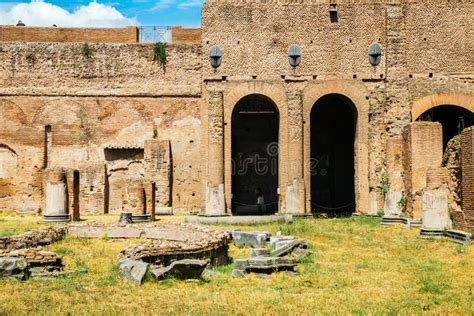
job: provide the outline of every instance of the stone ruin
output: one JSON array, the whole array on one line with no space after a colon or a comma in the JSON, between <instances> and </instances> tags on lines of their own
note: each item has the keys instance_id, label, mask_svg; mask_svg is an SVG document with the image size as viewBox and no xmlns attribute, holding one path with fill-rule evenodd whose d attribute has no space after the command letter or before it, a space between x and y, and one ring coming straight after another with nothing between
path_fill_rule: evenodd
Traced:
<instances>
[{"instance_id":1,"label":"stone ruin","mask_svg":"<svg viewBox=\"0 0 474 316\"><path fill-rule=\"evenodd\" d=\"M38 229L19 235L0 238L0 278L16 278L22 280L32 277L54 277L63 274L63 268L62 257L41 247L63 240L67 235L82 238L102 238L137 239L139 243L127 247L120 253L118 265L120 274L123 278L132 280L137 283L142 283L148 267L157 280L174 276L186 278L200 278L202 273L208 264L221 265L229 263L228 246L230 239L229 233L221 229L214 229L208 226L192 224L165 224L159 225L143 224L139 225L127 224L114 224L84 223Z\"/></svg>"},{"instance_id":2,"label":"stone ruin","mask_svg":"<svg viewBox=\"0 0 474 316\"><path fill-rule=\"evenodd\" d=\"M63 268L62 257L55 253L44 249L41 247L64 239L67 233L67 226L58 226L35 230L14 236L4 237L0 237L0 278L14 278L22 280L26 280L30 277L53 277L61 275Z\"/></svg>"},{"instance_id":3,"label":"stone ruin","mask_svg":"<svg viewBox=\"0 0 474 316\"><path fill-rule=\"evenodd\" d=\"M268 232L256 231L258 232L237 231L233 231L232 236L234 244L238 247L248 247L252 248L251 257L244 259L239 259L235 261L234 269L232 272L232 277L244 277L253 272L258 278L265 279L271 274L275 272L284 272L292 276L298 275L295 268L301 259L310 255L307 242L300 238L293 236L283 236L279 232L277 236L273 236Z\"/></svg>"}]
</instances>

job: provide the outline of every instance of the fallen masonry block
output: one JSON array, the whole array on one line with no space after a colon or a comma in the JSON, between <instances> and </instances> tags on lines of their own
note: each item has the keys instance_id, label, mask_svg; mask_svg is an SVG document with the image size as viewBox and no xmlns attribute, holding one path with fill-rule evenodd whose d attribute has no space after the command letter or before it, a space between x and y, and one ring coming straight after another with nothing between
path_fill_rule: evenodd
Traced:
<instances>
[{"instance_id":1,"label":"fallen masonry block","mask_svg":"<svg viewBox=\"0 0 474 316\"><path fill-rule=\"evenodd\" d=\"M234 244L238 247L245 247L260 248L264 248L271 235L269 232L249 231L233 231L231 233Z\"/></svg>"},{"instance_id":2,"label":"fallen masonry block","mask_svg":"<svg viewBox=\"0 0 474 316\"><path fill-rule=\"evenodd\" d=\"M271 249L274 250L292 241L297 239L297 237L293 236L272 236L271 238L270 236L270 241Z\"/></svg>"},{"instance_id":3,"label":"fallen masonry block","mask_svg":"<svg viewBox=\"0 0 474 316\"><path fill-rule=\"evenodd\" d=\"M277 243L277 248L271 252L271 256L274 257L283 257L293 253L294 250L298 248L306 249L307 248L307 244L305 240L301 239L295 239L282 244L281 244L279 248Z\"/></svg>"},{"instance_id":4,"label":"fallen masonry block","mask_svg":"<svg viewBox=\"0 0 474 316\"><path fill-rule=\"evenodd\" d=\"M0 279L5 278L12 278L20 280L26 280L29 276L28 263L24 258L4 257L0 257Z\"/></svg>"},{"instance_id":5,"label":"fallen masonry block","mask_svg":"<svg viewBox=\"0 0 474 316\"><path fill-rule=\"evenodd\" d=\"M251 252L251 257L269 257L270 255L270 250L269 250L265 248L253 248Z\"/></svg>"},{"instance_id":6,"label":"fallen masonry block","mask_svg":"<svg viewBox=\"0 0 474 316\"><path fill-rule=\"evenodd\" d=\"M295 259L286 257L253 257L246 259L240 259L236 260L232 274L233 277L243 277L250 273L259 273L270 274L274 272L283 271L293 271L297 263Z\"/></svg>"},{"instance_id":7,"label":"fallen masonry block","mask_svg":"<svg viewBox=\"0 0 474 316\"><path fill-rule=\"evenodd\" d=\"M26 248L17 250L7 251L0 251L0 258L3 257L23 259L27 262L28 266L28 275L32 277L56 277L63 274L63 268L62 257L55 253L44 249L40 247L35 248Z\"/></svg>"},{"instance_id":8,"label":"fallen masonry block","mask_svg":"<svg viewBox=\"0 0 474 316\"><path fill-rule=\"evenodd\" d=\"M170 265L166 267L158 268L150 270L152 274L156 280L162 280L167 278L174 277L180 279L201 279L202 275L208 264L207 260L184 259L184 260L175 261Z\"/></svg>"},{"instance_id":9,"label":"fallen masonry block","mask_svg":"<svg viewBox=\"0 0 474 316\"><path fill-rule=\"evenodd\" d=\"M147 269L149 264L142 261L127 259L123 258L119 260L118 265L119 275L123 278L127 280L131 281L137 284L142 284L146 275Z\"/></svg>"}]
</instances>

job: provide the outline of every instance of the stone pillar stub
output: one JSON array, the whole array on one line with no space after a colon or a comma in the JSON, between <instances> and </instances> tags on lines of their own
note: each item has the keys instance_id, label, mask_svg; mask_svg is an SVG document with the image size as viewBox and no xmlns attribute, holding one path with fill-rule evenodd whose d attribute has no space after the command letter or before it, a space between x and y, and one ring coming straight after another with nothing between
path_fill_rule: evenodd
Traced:
<instances>
[{"instance_id":1,"label":"stone pillar stub","mask_svg":"<svg viewBox=\"0 0 474 316\"><path fill-rule=\"evenodd\" d=\"M414 122L409 124L404 128L403 135L403 163L405 175L405 186L407 198L407 211L412 214L415 219L421 218L422 214L422 203L421 199L423 191L426 186L427 170L430 168L436 168L441 166L443 153L442 134L442 125L437 122Z\"/></svg>"},{"instance_id":2,"label":"stone pillar stub","mask_svg":"<svg viewBox=\"0 0 474 316\"><path fill-rule=\"evenodd\" d=\"M223 93L220 91L208 91L208 139L208 173L206 189L205 215L212 216L226 215L224 188L224 124L223 120L224 114Z\"/></svg>"},{"instance_id":3,"label":"stone pillar stub","mask_svg":"<svg viewBox=\"0 0 474 316\"><path fill-rule=\"evenodd\" d=\"M154 196L154 202L157 209L162 210L166 210L165 214L172 214L171 196L172 188L172 166L171 145L169 140L150 139L145 141L144 159L145 161L145 178L151 183L155 183L156 194L151 195L151 190L147 195L147 200L150 200Z\"/></svg>"},{"instance_id":4,"label":"stone pillar stub","mask_svg":"<svg viewBox=\"0 0 474 316\"><path fill-rule=\"evenodd\" d=\"M426 190L423 195L422 200L423 218L422 216L423 228L428 229L434 229L439 230L450 229L452 225L449 214L448 203L448 192L444 189L437 190Z\"/></svg>"},{"instance_id":5,"label":"stone pillar stub","mask_svg":"<svg viewBox=\"0 0 474 316\"><path fill-rule=\"evenodd\" d=\"M49 169L45 171L45 181L46 205L44 215L44 221L47 222L70 221L70 217L68 214L68 197L66 176L65 172L61 169Z\"/></svg>"},{"instance_id":6,"label":"stone pillar stub","mask_svg":"<svg viewBox=\"0 0 474 316\"><path fill-rule=\"evenodd\" d=\"M399 191L391 191L387 193L386 193L385 197L384 208L384 215L387 216L400 216L402 212L401 208L399 203L403 196L403 192Z\"/></svg>"},{"instance_id":7,"label":"stone pillar stub","mask_svg":"<svg viewBox=\"0 0 474 316\"><path fill-rule=\"evenodd\" d=\"M303 111L302 92L298 89L292 89L287 91L288 113L288 165L288 180L286 190L286 213L297 215L305 215L305 187L303 175Z\"/></svg>"}]
</instances>

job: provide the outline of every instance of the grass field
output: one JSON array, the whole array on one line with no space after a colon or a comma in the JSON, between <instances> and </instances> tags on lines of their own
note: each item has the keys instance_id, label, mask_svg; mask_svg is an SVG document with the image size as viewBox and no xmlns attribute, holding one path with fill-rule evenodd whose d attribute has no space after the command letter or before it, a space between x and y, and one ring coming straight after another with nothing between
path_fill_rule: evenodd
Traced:
<instances>
[{"instance_id":1,"label":"grass field","mask_svg":"<svg viewBox=\"0 0 474 316\"><path fill-rule=\"evenodd\" d=\"M416 314L425 313L474 315L474 246L462 246L444 240L434 241L417 239L418 230L399 227L383 228L377 219L353 218L328 220L298 220L292 224L280 225L284 233L302 237L310 242L313 255L297 267L301 275L294 278L284 275L274 275L268 280L261 280L251 277L244 279L233 279L230 275L232 265L216 268L222 275L210 281L186 281L168 280L160 283L148 282L141 286L126 283L118 277L115 265L118 252L127 245L136 241L119 241L103 239L89 240L69 237L63 241L46 247L63 255L69 276L58 279L33 279L25 282L0 280L0 314L186 314L199 315L203 314L220 315L224 314L251 315L271 314L276 315L313 314ZM0 218L0 236L24 231L38 226L38 217L3 214ZM275 233L280 226L276 224L241 228L248 230L267 230ZM231 255L234 259L249 256L249 250L231 247ZM90 217L89 220L114 221L116 217ZM180 221L179 216L167 220Z\"/></svg>"}]
</instances>

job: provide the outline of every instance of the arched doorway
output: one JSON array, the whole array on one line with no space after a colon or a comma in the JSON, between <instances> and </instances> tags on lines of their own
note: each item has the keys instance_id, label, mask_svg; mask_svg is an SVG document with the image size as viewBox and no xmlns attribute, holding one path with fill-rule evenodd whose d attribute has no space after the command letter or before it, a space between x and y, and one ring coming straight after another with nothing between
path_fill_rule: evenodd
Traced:
<instances>
[{"instance_id":1,"label":"arched doorway","mask_svg":"<svg viewBox=\"0 0 474 316\"><path fill-rule=\"evenodd\" d=\"M232 147L232 213L236 215L255 215L275 213L278 209L278 151L279 117L278 109L270 99L262 95L254 94L242 98L236 105L232 113L231 137ZM264 206L257 206L257 190L263 196Z\"/></svg>"},{"instance_id":2,"label":"arched doorway","mask_svg":"<svg viewBox=\"0 0 474 316\"><path fill-rule=\"evenodd\" d=\"M313 213L319 214L324 213L331 217L337 217L350 216L355 210L355 141L357 118L357 111L352 101L343 95L337 94L330 94L322 97L313 105L310 116L310 160L311 209Z\"/></svg>"},{"instance_id":3,"label":"arched doorway","mask_svg":"<svg viewBox=\"0 0 474 316\"><path fill-rule=\"evenodd\" d=\"M463 129L472 126L474 123L474 113L471 111L465 108L453 105L441 105L432 108L426 111L419 116L415 121L427 121L438 122L442 125L443 135L443 150L445 150L448 142L455 136L460 134Z\"/></svg>"}]
</instances>

